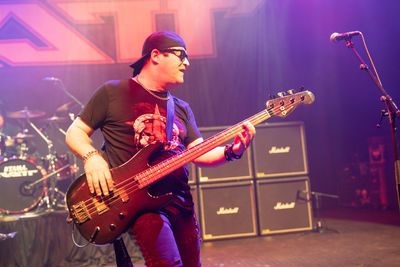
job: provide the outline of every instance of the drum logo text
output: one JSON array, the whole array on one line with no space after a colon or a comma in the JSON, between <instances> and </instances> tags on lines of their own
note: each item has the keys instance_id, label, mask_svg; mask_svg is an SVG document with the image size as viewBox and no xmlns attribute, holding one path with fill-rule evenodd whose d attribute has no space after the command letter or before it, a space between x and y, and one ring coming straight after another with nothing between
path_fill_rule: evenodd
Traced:
<instances>
[{"instance_id":1,"label":"drum logo text","mask_svg":"<svg viewBox=\"0 0 400 267\"><path fill-rule=\"evenodd\" d=\"M24 177L32 176L37 173L38 173L38 170L34 169L33 170L29 170L26 165L12 165L10 166L5 166L2 172L0 172L0 177L5 178Z\"/></svg>"}]
</instances>

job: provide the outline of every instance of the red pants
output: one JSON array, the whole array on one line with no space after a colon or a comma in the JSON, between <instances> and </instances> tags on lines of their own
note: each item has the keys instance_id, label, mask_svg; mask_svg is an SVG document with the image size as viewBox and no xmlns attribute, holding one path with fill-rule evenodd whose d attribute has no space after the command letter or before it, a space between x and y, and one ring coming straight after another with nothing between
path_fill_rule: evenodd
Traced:
<instances>
[{"instance_id":1,"label":"red pants","mask_svg":"<svg viewBox=\"0 0 400 267\"><path fill-rule=\"evenodd\" d=\"M147 266L173 266L196 267L201 266L200 259L200 248L199 229L196 217L194 213L186 212L175 215L169 213L167 215L156 213L148 213L140 216L132 227L132 231L141 250Z\"/></svg>"}]
</instances>

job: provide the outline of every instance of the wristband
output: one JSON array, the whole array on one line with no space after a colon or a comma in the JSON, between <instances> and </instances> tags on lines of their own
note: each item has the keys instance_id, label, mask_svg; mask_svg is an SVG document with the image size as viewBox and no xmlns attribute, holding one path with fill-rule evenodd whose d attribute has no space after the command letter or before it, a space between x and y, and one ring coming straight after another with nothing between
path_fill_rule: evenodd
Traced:
<instances>
[{"instance_id":1,"label":"wristband","mask_svg":"<svg viewBox=\"0 0 400 267\"><path fill-rule=\"evenodd\" d=\"M82 156L82 160L85 162L90 158L95 155L100 155L99 151L97 150L92 150L86 153Z\"/></svg>"},{"instance_id":2,"label":"wristband","mask_svg":"<svg viewBox=\"0 0 400 267\"><path fill-rule=\"evenodd\" d=\"M240 159L242 156L242 154L240 155L235 154L233 151L233 144L229 144L231 145L226 145L224 151L224 156L227 162L228 161L232 161Z\"/></svg>"}]
</instances>

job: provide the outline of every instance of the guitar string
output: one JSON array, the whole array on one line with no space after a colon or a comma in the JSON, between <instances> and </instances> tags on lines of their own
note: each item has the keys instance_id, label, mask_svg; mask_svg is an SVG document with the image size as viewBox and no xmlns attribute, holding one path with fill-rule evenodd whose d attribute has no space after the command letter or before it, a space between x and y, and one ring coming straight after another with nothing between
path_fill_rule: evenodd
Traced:
<instances>
[{"instance_id":1,"label":"guitar string","mask_svg":"<svg viewBox=\"0 0 400 267\"><path fill-rule=\"evenodd\" d=\"M128 195L135 191L139 187L136 182L137 178L132 180L135 176L134 176L127 179L116 185L117 188L130 190L128 191L124 190L126 195ZM249 120L253 120L255 125L265 120L272 116L270 113L271 110L275 112L276 111L280 111L278 110L282 107L278 106L279 107L275 107L262 111L261 113L254 116ZM93 202L93 199L89 199L85 201L85 205L88 201L90 202L91 201L92 203L87 205L87 210L91 216L97 209L96 206L96 203ZM106 204L112 205L114 202L119 200L118 197L121 190L116 189L114 193L117 193L115 198L107 199L104 201L111 200ZM228 129L223 132L226 132L233 131L239 126L241 126L241 123L237 124L239 125L235 125ZM136 175L137 176L135 177L140 176L145 173L150 171L151 167L146 170ZM155 178L151 177L156 174L151 174L150 173L149 178L143 179L146 180L151 180ZM127 180L129 184L127 184L122 187L120 186L126 182ZM135 183L132 187L131 185L132 183ZM289 105L290 108L293 105ZM93 205L95 206L93 207L89 207ZM128 188L124 187L128 186ZM205 146L208 145L207 143ZM231 138L230 136L229 139Z\"/></svg>"},{"instance_id":2,"label":"guitar string","mask_svg":"<svg viewBox=\"0 0 400 267\"><path fill-rule=\"evenodd\" d=\"M130 180L135 177L135 176L126 179L116 186L116 187L120 187L121 189L125 189L124 187L128 186L127 190L130 190L123 192L127 195L132 194L130 193L135 192L138 186L135 179L133 181L129 181L129 183L123 187L119 186L124 183L128 180ZM255 125L259 123L258 120L261 122L267 119L271 116L268 109L263 111L260 115L253 116L251 119ZM90 215L91 215L93 211L95 212L97 208L96 207L96 203L91 202L94 206L93 208L89 208L90 203L88 206L88 211ZM229 128L223 132L235 131L236 126L241 126L240 122L239 125L235 125ZM118 197L107 202L109 203L107 204L111 205L116 201L118 201ZM146 178L146 179L151 181L153 178L154 180L153 175L149 175L150 178ZM141 176L139 175L149 171L149 169L147 169L147 170L137 175L136 176ZM280 109L280 107L275 108L275 107L269 110ZM135 184L136 185L131 186L132 182L136 183ZM91 201L91 199L88 199L88 200L84 202ZM105 201L109 200L111 199L106 199ZM119 192L119 191L121 190L115 190ZM230 136L229 139L231 138Z\"/></svg>"},{"instance_id":3,"label":"guitar string","mask_svg":"<svg viewBox=\"0 0 400 267\"><path fill-rule=\"evenodd\" d=\"M133 193L140 186L136 184L137 179L131 179L136 177L133 177L126 179L115 186L119 189L114 190L114 195L119 196L121 192L127 195ZM263 121L271 116L268 110L264 110L252 118L251 119L255 125ZM164 174L154 173L149 169L153 168L151 167L146 170L136 175L137 176L143 176L143 173L146 177L150 177L143 180L151 180L157 175L164 176L169 173ZM87 210L91 216L97 209L96 204L93 199L89 199L84 202L87 206ZM241 130L241 123L237 124L239 125L235 125L229 128L224 131L225 133L229 132ZM116 201L118 201L118 198L114 198L105 199L106 204L112 205ZM211 138L207 140L207 143L202 145L205 146L214 145ZM121 185L127 182L129 183L121 187ZM162 162L156 166L161 164L166 165ZM146 175L146 172L150 172L151 173ZM87 204L88 201L93 203ZM198 156L191 156L195 158ZM176 164L168 164L171 165L177 165ZM228 139L232 139L229 136ZM134 184L132 187L132 182ZM235 129L239 127L239 129ZM157 168L155 168L158 172ZM184 151L185 152L188 150Z\"/></svg>"},{"instance_id":4,"label":"guitar string","mask_svg":"<svg viewBox=\"0 0 400 267\"><path fill-rule=\"evenodd\" d=\"M134 176L128 178L114 186L117 188L114 192L115 197L110 198L103 200L106 204L111 205L118 201L121 192L128 195L136 191L138 188L141 189L137 183L138 179L131 179L145 175L146 177L143 181L152 181L153 179L158 180L157 176L161 172L152 166L144 171ZM275 113L281 109L281 106L278 105L268 109L268 108L259 113L252 117L249 121L253 121L253 124L256 125L272 116L269 111ZM96 204L93 200L93 197L84 201L85 206L87 206L87 211L91 216L97 209ZM236 128L240 126L241 128L241 122L223 131L226 133L230 131L235 131ZM203 144L203 146L214 145L209 139L207 143ZM294 103L290 103L288 108L292 107ZM164 160L163 162L156 165L157 166L163 164ZM156 173L151 170L155 169ZM180 154L184 154L187 150ZM122 185L127 182L128 184ZM134 184L132 187L132 182ZM164 161L170 160L168 159ZM144 188L145 186L141 187Z\"/></svg>"}]
</instances>

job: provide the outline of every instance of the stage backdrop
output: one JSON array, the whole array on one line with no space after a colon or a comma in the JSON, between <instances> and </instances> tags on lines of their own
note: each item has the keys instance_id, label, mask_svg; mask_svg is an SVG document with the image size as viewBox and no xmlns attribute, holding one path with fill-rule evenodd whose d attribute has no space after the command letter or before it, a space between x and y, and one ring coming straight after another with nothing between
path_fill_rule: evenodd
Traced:
<instances>
[{"instance_id":1,"label":"stage backdrop","mask_svg":"<svg viewBox=\"0 0 400 267\"><path fill-rule=\"evenodd\" d=\"M84 104L102 82L112 79L130 78L132 72L128 65L140 56L143 39L152 32L159 30L173 30L186 40L191 67L185 75L185 83L172 92L191 104L199 126L216 126L233 124L263 109L269 95L303 86L315 93L316 100L313 105L299 108L284 121L304 121L309 155L311 186L313 190L329 193L337 193L339 175L355 154L359 154L364 160L368 160L368 137L381 135L385 141L385 160L389 172L385 178L390 192L394 185L391 157L389 122L385 117L382 129L375 128L384 105L379 100L381 94L365 72L359 69L359 63L344 41L334 44L328 40L332 32L362 31L384 86L395 101L400 102L400 68L398 62L400 58L400 26L397 22L400 4L396 1L352 0L121 0L53 0L43 1L2 0L0 4L0 98L9 112L25 108L44 110L49 118L59 106L73 100L65 93L66 89ZM354 36L352 41L363 58L367 59L360 36ZM66 150L61 133L53 129L60 154ZM35 145L46 154L46 145L39 137ZM35 118L40 127L55 127ZM58 125L65 129L69 126L67 122ZM75 107L74 113L79 113L79 107ZM390 198L396 197L392 190ZM275 122L283 119L270 119Z\"/></svg>"}]
</instances>

